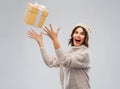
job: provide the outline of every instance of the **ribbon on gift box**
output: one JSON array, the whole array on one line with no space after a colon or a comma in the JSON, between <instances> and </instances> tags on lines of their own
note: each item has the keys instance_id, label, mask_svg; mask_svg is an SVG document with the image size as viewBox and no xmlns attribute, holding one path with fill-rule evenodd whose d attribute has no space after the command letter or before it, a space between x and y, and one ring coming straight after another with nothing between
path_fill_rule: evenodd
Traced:
<instances>
[{"instance_id":1,"label":"ribbon on gift box","mask_svg":"<svg viewBox=\"0 0 120 89\"><path fill-rule=\"evenodd\" d=\"M36 17L36 21L35 21L34 26L38 27L39 24L39 21L42 15L42 11L41 10L39 10L37 17ZM40 8L39 8L40 9Z\"/></svg>"},{"instance_id":2,"label":"ribbon on gift box","mask_svg":"<svg viewBox=\"0 0 120 89\"><path fill-rule=\"evenodd\" d=\"M36 2L35 1L35 5L39 6L39 10L38 14L36 18L36 20L34 24L34 26L38 27L39 26L39 22L42 15L44 9L46 9L46 7L42 5L40 5Z\"/></svg>"}]
</instances>

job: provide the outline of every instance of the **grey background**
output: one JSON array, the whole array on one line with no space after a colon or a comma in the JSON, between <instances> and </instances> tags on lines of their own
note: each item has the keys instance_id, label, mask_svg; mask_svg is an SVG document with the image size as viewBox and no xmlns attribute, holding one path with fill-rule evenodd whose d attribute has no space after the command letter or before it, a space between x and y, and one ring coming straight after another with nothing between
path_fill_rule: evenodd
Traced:
<instances>
[{"instance_id":1,"label":"grey background","mask_svg":"<svg viewBox=\"0 0 120 89\"><path fill-rule=\"evenodd\" d=\"M120 10L119 12L120 4L120 0L37 0L41 4L46 5L49 11L49 14L44 25L48 25L49 23L53 24L54 28L61 27L59 35L59 39L61 46L64 51L68 51L68 46L67 44L70 37L71 32L74 26L75 25L80 22L88 24L91 27L92 31L89 42L90 46L91 56L91 64L90 77L91 81L90 81L92 89L120 89L120 76L119 78L120 72L119 68L120 66L120 59L119 54L120 46L119 48L120 42L119 34L120 32ZM36 0L4 0L0 0L0 89L61 89L59 78L59 68L48 68L44 63L41 56L37 43L33 40L27 37L26 31L32 28L38 32L42 31L42 30L34 28L25 24L23 18L25 12L26 6L28 2L33 2ZM44 36L44 41L45 47L48 53L52 55L56 55L55 54L51 40Z\"/></svg>"}]
</instances>

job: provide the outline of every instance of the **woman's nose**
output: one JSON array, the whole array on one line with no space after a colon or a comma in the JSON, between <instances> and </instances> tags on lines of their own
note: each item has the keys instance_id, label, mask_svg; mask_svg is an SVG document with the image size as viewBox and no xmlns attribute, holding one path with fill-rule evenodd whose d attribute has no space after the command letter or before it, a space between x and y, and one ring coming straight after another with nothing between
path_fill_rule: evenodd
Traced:
<instances>
[{"instance_id":1,"label":"woman's nose","mask_svg":"<svg viewBox=\"0 0 120 89\"><path fill-rule=\"evenodd\" d=\"M80 35L77 35L76 38L80 38Z\"/></svg>"}]
</instances>

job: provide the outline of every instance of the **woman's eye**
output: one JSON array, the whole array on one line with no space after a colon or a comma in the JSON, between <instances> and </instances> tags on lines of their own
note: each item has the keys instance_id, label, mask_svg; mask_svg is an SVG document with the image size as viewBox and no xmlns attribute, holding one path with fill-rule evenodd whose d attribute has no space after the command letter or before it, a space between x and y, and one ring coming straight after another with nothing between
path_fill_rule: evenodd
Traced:
<instances>
[{"instance_id":1,"label":"woman's eye","mask_svg":"<svg viewBox=\"0 0 120 89\"><path fill-rule=\"evenodd\" d=\"M84 31L83 33L82 31L81 35L85 35Z\"/></svg>"},{"instance_id":2,"label":"woman's eye","mask_svg":"<svg viewBox=\"0 0 120 89\"><path fill-rule=\"evenodd\" d=\"M78 34L77 30L76 32L75 30L75 34Z\"/></svg>"}]
</instances>

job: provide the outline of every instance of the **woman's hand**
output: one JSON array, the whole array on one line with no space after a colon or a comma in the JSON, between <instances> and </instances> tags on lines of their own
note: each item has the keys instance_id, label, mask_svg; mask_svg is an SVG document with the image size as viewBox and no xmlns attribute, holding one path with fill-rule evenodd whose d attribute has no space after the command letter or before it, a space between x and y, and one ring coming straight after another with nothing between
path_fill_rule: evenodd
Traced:
<instances>
[{"instance_id":1,"label":"woman's hand","mask_svg":"<svg viewBox=\"0 0 120 89\"><path fill-rule=\"evenodd\" d=\"M45 26L43 29L52 40L56 39L58 37L58 33L60 29L59 27L57 30L58 31L54 31L52 26L53 25L49 24L49 28Z\"/></svg>"},{"instance_id":2,"label":"woman's hand","mask_svg":"<svg viewBox=\"0 0 120 89\"><path fill-rule=\"evenodd\" d=\"M54 31L51 24L49 24L49 28L45 26L45 28L43 29L47 34L45 35L48 35L51 39L53 42L55 50L56 49L60 48L60 46L57 36L58 38L58 33L60 29L59 27L57 30L58 31Z\"/></svg>"},{"instance_id":3,"label":"woman's hand","mask_svg":"<svg viewBox=\"0 0 120 89\"><path fill-rule=\"evenodd\" d=\"M39 34L37 33L33 30L27 32L28 36L29 37L37 41L40 47L43 47L43 44L42 33Z\"/></svg>"}]
</instances>

